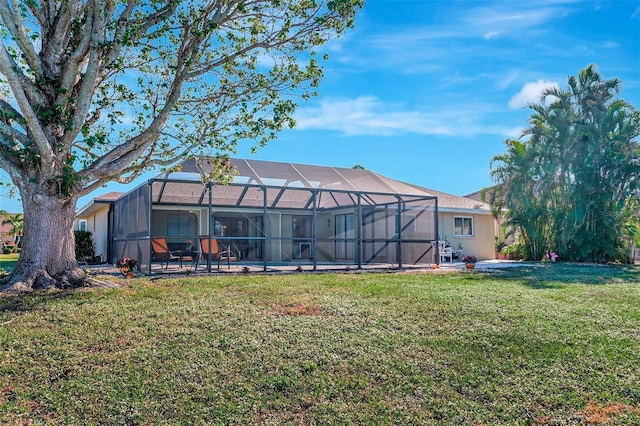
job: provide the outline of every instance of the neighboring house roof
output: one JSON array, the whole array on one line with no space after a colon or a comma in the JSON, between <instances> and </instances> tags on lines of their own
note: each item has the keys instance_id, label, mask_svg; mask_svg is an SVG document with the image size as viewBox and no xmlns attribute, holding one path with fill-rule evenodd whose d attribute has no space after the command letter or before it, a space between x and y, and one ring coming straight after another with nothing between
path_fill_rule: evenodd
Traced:
<instances>
[{"instance_id":1,"label":"neighboring house roof","mask_svg":"<svg viewBox=\"0 0 640 426\"><path fill-rule=\"evenodd\" d=\"M12 224L7 224L1 225L0 223L0 234L3 235L11 235L11 230L14 228L10 225Z\"/></svg>"},{"instance_id":2,"label":"neighboring house roof","mask_svg":"<svg viewBox=\"0 0 640 426\"><path fill-rule=\"evenodd\" d=\"M104 206L113 202L125 194L126 193L120 192L110 192L99 196L93 199L88 203L77 211L76 217L84 217L89 216L99 210L103 208Z\"/></svg>"},{"instance_id":3,"label":"neighboring house roof","mask_svg":"<svg viewBox=\"0 0 640 426\"><path fill-rule=\"evenodd\" d=\"M2 224L3 219L5 218L0 218L0 235L9 237L13 237L14 234L12 233L13 227L10 223ZM21 216L21 213L7 213L11 216L15 216L16 214L20 214Z\"/></svg>"},{"instance_id":4,"label":"neighboring house roof","mask_svg":"<svg viewBox=\"0 0 640 426\"><path fill-rule=\"evenodd\" d=\"M491 214L491 206L487 203L465 196L458 196L427 188L421 188L425 191L433 195L438 197L438 209L441 211L450 211L457 212L470 211L481 212L487 214Z\"/></svg>"},{"instance_id":5,"label":"neighboring house roof","mask_svg":"<svg viewBox=\"0 0 640 426\"><path fill-rule=\"evenodd\" d=\"M480 190L464 196L464 197L488 203L490 205L494 204L492 197L495 197L496 190L500 189L498 185L495 185L490 187L486 187Z\"/></svg>"},{"instance_id":6,"label":"neighboring house roof","mask_svg":"<svg viewBox=\"0 0 640 426\"><path fill-rule=\"evenodd\" d=\"M463 197L471 199L482 202L481 196L482 190L481 190L468 194L463 196Z\"/></svg>"},{"instance_id":7,"label":"neighboring house roof","mask_svg":"<svg viewBox=\"0 0 640 426\"><path fill-rule=\"evenodd\" d=\"M116 200L125 194L126 193L120 192L110 192L99 196L94 199L97 201L106 202L110 201L114 201Z\"/></svg>"}]
</instances>

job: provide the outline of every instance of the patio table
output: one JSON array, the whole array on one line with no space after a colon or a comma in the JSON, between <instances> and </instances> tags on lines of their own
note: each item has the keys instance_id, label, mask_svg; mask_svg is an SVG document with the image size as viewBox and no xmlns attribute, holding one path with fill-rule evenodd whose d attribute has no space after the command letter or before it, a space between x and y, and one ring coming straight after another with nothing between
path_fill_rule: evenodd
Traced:
<instances>
[{"instance_id":1,"label":"patio table","mask_svg":"<svg viewBox=\"0 0 640 426\"><path fill-rule=\"evenodd\" d=\"M172 253L179 258L179 267L182 268L183 266L183 261L188 260L186 259L190 258L193 266L197 265L197 262L200 254L198 251L188 250L179 250L177 251L172 252Z\"/></svg>"}]
</instances>

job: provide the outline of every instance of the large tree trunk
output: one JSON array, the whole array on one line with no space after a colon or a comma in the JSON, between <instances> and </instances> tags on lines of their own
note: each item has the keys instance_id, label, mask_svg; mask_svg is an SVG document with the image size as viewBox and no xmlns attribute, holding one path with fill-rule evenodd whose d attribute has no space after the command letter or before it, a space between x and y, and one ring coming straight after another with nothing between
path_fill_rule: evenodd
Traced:
<instances>
[{"instance_id":1,"label":"large tree trunk","mask_svg":"<svg viewBox=\"0 0 640 426\"><path fill-rule=\"evenodd\" d=\"M40 192L30 194L23 191L22 195L24 211L24 234L20 256L16 266L8 281L0 285L0 291L11 292L27 292L35 289L76 286L83 284L85 277L83 270L78 267L75 255L75 243L73 231L73 222L75 214L75 207L77 199L73 197L62 199L58 196L47 196Z\"/></svg>"}]
</instances>

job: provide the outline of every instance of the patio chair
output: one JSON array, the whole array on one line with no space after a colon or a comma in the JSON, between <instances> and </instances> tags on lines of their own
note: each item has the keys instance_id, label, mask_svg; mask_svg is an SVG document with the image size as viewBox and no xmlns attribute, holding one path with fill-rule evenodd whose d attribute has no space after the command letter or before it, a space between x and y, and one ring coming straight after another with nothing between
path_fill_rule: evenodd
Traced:
<instances>
[{"instance_id":1,"label":"patio chair","mask_svg":"<svg viewBox=\"0 0 640 426\"><path fill-rule=\"evenodd\" d=\"M153 260L159 261L162 269L162 264L165 263L165 269L169 268L168 267L169 260L176 260L180 258L168 249L168 245L165 238L151 238L152 248Z\"/></svg>"},{"instance_id":2,"label":"patio chair","mask_svg":"<svg viewBox=\"0 0 640 426\"><path fill-rule=\"evenodd\" d=\"M238 250L233 251L231 247L222 247L222 251L220 248L216 238L212 237L210 241L208 236L199 237L201 249L201 254L200 258L207 262L209 257L209 253L211 253L211 260L217 260L218 264L217 269L220 270L221 261L226 261L228 267L230 270L230 261L236 261L241 257ZM211 242L211 247L209 247L209 242ZM197 269L198 265L197 263L195 269Z\"/></svg>"},{"instance_id":3,"label":"patio chair","mask_svg":"<svg viewBox=\"0 0 640 426\"><path fill-rule=\"evenodd\" d=\"M440 263L444 263L448 258L451 263L453 260L453 251L452 247L448 246L445 241L438 241L439 247L439 249Z\"/></svg>"},{"instance_id":4,"label":"patio chair","mask_svg":"<svg viewBox=\"0 0 640 426\"><path fill-rule=\"evenodd\" d=\"M440 259L440 263L444 263L447 259L447 257L451 263L453 260L453 249L450 247L439 248Z\"/></svg>"}]
</instances>

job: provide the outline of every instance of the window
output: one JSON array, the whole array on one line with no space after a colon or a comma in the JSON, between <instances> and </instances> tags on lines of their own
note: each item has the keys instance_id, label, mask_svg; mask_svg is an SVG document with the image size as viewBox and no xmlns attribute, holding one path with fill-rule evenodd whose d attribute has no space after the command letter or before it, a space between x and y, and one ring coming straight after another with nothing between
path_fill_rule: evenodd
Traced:
<instances>
[{"instance_id":1,"label":"window","mask_svg":"<svg viewBox=\"0 0 640 426\"><path fill-rule=\"evenodd\" d=\"M190 219L189 215L185 214L169 214L167 217L167 221L168 227L167 232L167 236L172 237L181 237L190 236L190 229L189 225Z\"/></svg>"},{"instance_id":2,"label":"window","mask_svg":"<svg viewBox=\"0 0 640 426\"><path fill-rule=\"evenodd\" d=\"M473 223L473 217L454 217L454 236L474 236Z\"/></svg>"},{"instance_id":3,"label":"window","mask_svg":"<svg viewBox=\"0 0 640 426\"><path fill-rule=\"evenodd\" d=\"M83 219L79 220L79 230L84 231L88 230L87 229L87 220Z\"/></svg>"},{"instance_id":4,"label":"window","mask_svg":"<svg viewBox=\"0 0 640 426\"><path fill-rule=\"evenodd\" d=\"M311 216L297 215L293 215L292 218L292 234L294 239L301 238L312 238L312 222L313 218Z\"/></svg>"},{"instance_id":5,"label":"window","mask_svg":"<svg viewBox=\"0 0 640 426\"><path fill-rule=\"evenodd\" d=\"M214 219L214 234L218 236L231 237L245 237L248 235L249 225L249 219L246 217L235 217L237 216L224 217L216 216Z\"/></svg>"}]
</instances>

